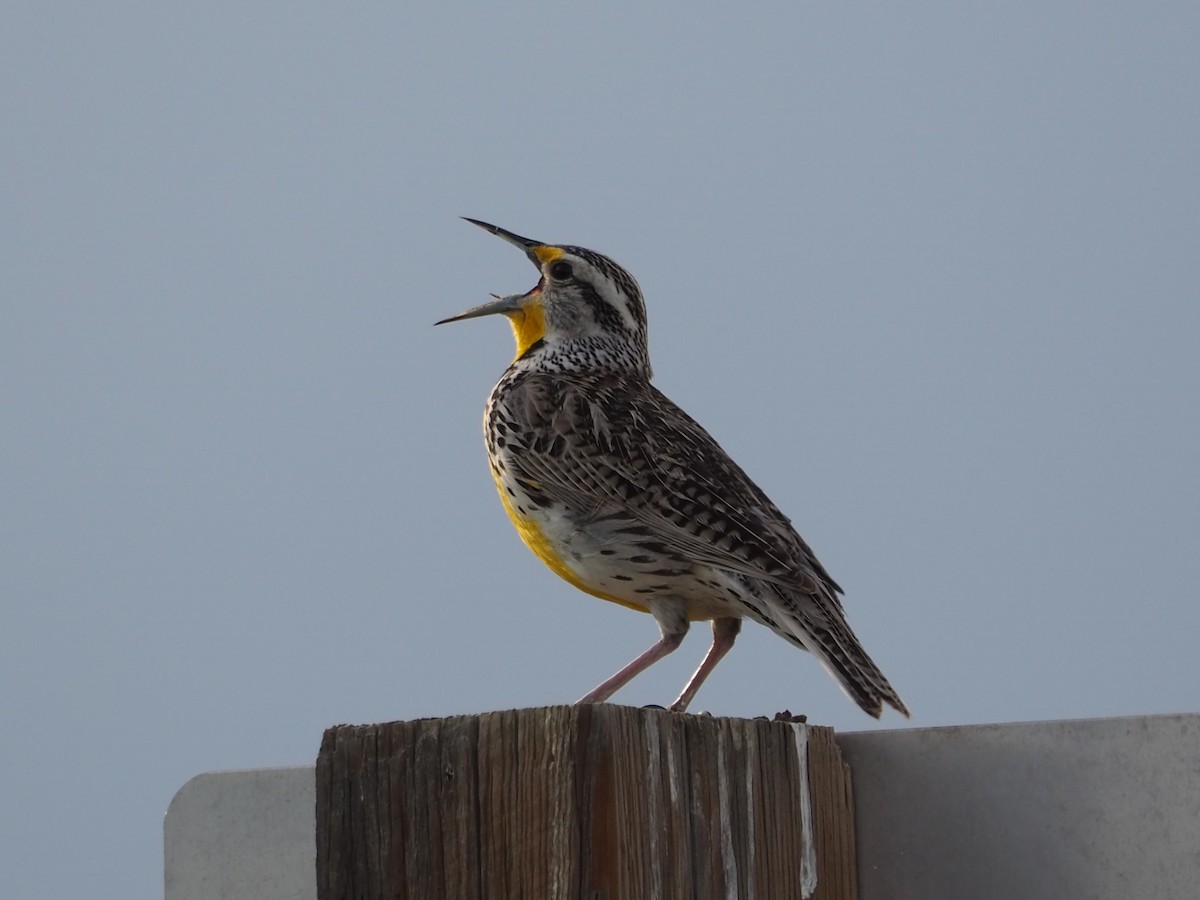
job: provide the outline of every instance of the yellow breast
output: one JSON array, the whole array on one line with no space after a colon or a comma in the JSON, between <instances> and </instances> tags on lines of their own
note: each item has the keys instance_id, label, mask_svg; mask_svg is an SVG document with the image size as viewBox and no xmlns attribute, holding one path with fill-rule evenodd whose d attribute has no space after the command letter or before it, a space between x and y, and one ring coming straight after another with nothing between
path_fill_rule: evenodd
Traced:
<instances>
[{"instance_id":1,"label":"yellow breast","mask_svg":"<svg viewBox=\"0 0 1200 900\"><path fill-rule=\"evenodd\" d=\"M535 555L557 575L580 590L597 597L643 612L648 612L646 607L630 600L612 595L587 584L580 577L566 562L553 542L548 538L535 519L529 516L523 515L512 505L510 496L494 469L493 473L504 508L518 533L526 545Z\"/></svg>"}]
</instances>

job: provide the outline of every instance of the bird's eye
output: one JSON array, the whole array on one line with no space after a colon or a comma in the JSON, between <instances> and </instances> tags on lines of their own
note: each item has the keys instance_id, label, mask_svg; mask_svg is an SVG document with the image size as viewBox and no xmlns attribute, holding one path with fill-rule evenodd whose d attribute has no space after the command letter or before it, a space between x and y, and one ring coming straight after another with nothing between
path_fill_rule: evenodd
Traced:
<instances>
[{"instance_id":1,"label":"bird's eye","mask_svg":"<svg viewBox=\"0 0 1200 900\"><path fill-rule=\"evenodd\" d=\"M566 280L571 278L573 273L572 267L569 262L561 261L557 261L550 266L548 272L553 279L558 280Z\"/></svg>"}]
</instances>

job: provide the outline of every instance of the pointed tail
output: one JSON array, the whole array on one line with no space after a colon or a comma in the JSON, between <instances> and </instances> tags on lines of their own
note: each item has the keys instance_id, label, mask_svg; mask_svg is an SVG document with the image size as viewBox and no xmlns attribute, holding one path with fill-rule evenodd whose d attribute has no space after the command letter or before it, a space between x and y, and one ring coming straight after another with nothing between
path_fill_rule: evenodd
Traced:
<instances>
[{"instance_id":1,"label":"pointed tail","mask_svg":"<svg viewBox=\"0 0 1200 900\"><path fill-rule=\"evenodd\" d=\"M820 602L817 597L809 596L800 603L778 590L788 610L774 630L792 642L811 652L835 679L846 694L869 715L879 719L885 703L907 718L911 715L898 694L865 650L841 614L839 603ZM811 609L818 615L808 614L804 607Z\"/></svg>"}]
</instances>

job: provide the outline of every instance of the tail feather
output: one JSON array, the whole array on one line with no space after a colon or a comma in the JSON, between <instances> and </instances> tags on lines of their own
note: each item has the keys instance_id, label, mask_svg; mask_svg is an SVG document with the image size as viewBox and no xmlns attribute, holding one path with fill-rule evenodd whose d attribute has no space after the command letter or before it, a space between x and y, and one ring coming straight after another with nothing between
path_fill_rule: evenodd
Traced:
<instances>
[{"instance_id":1,"label":"tail feather","mask_svg":"<svg viewBox=\"0 0 1200 900\"><path fill-rule=\"evenodd\" d=\"M782 636L812 653L835 679L846 694L869 715L879 719L885 702L906 718L910 718L910 712L890 683L865 650L841 614L840 605L814 603L815 598L805 598L804 606L813 607L814 615L807 614L793 598L781 596L784 603L783 613L771 627Z\"/></svg>"},{"instance_id":2,"label":"tail feather","mask_svg":"<svg viewBox=\"0 0 1200 900\"><path fill-rule=\"evenodd\" d=\"M884 702L906 718L910 718L910 712L895 690L849 629L845 627L842 634L837 636L821 629L813 629L813 634L821 648L815 654L847 694L866 712L876 718L881 716Z\"/></svg>"}]
</instances>

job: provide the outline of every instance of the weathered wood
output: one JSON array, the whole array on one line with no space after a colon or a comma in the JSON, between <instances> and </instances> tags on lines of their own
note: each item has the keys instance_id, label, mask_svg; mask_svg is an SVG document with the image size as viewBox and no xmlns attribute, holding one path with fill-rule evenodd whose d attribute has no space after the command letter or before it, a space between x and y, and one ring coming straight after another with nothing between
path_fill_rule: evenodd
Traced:
<instances>
[{"instance_id":1,"label":"weathered wood","mask_svg":"<svg viewBox=\"0 0 1200 900\"><path fill-rule=\"evenodd\" d=\"M320 900L383 898L390 900L536 898L550 900L634 900L729 897L787 900L804 897L806 883L816 900L853 900L857 895L851 782L830 729L791 723L683 715L604 704L528 709L377 725L334 727L325 733L317 763L317 880Z\"/></svg>"}]
</instances>

